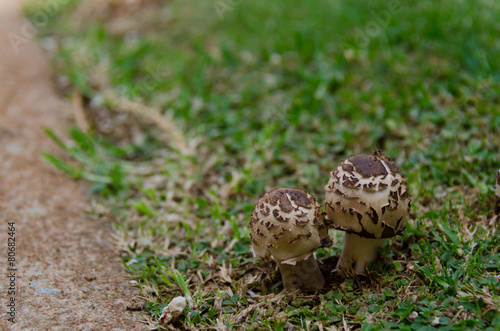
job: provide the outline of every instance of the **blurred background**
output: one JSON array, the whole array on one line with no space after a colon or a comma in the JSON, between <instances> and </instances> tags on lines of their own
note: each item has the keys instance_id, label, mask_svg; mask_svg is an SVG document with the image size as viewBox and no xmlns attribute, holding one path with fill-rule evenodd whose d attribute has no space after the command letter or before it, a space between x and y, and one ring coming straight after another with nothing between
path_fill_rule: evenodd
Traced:
<instances>
[{"instance_id":1,"label":"blurred background","mask_svg":"<svg viewBox=\"0 0 500 331\"><path fill-rule=\"evenodd\" d=\"M254 326L258 322L236 318L252 299L250 292L273 296L282 289L272 263L263 268L250 255L247 223L256 200L271 188L286 186L302 187L322 200L329 174L345 157L380 149L402 167L414 200L407 231L384 250L383 256L404 262L379 264L374 270L383 275L374 283L365 279L367 291L353 283L331 285L335 288L320 300L342 304L317 306L315 299L306 299L293 314L285 303L272 312L259 312L264 325L305 327L306 315L326 326L340 326L344 316L349 327L394 327L390 324L430 326L435 317L459 327L499 327L498 243L492 211L494 178L500 165L500 2L487 0L391 1L326 0L308 1L221 0L161 1L157 0L55 1L30 1L25 11L38 31L41 45L50 53L60 91L73 101L77 127L72 132L73 142L64 147L71 158L48 160L72 176L92 181L98 211L119 220L116 227L127 268L142 286L149 301L147 309L154 318L180 288L168 269L174 266L188 281L185 289L199 294L199 308L187 313L185 325L194 326L215 324L220 312L212 308L220 293L226 293L228 324ZM340 251L343 235L334 234L334 249L317 253L326 268ZM240 283L231 285L221 278L230 290L202 281L204 277L215 279L221 268L230 269L228 278ZM367 296L363 299L342 291L342 285ZM421 312L417 320L408 318L413 311ZM477 279L477 287L466 283L468 279ZM450 302L461 291L468 294ZM482 297L483 303L473 307L472 303ZM461 234L476 231L476 238Z\"/></svg>"}]
</instances>

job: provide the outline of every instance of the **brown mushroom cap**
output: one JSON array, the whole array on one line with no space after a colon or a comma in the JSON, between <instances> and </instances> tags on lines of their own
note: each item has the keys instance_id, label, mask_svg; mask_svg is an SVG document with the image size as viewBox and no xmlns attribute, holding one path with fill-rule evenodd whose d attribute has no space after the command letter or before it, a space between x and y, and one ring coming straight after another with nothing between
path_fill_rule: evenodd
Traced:
<instances>
[{"instance_id":1,"label":"brown mushroom cap","mask_svg":"<svg viewBox=\"0 0 500 331\"><path fill-rule=\"evenodd\" d=\"M321 206L314 197L302 189L294 188L278 188L264 195L258 202L253 212L250 222L252 247L256 256L260 258L272 257L278 261L291 264L309 258L317 248L331 245L331 241L328 235L328 228L324 222L324 214L321 210Z\"/></svg>"},{"instance_id":2,"label":"brown mushroom cap","mask_svg":"<svg viewBox=\"0 0 500 331\"><path fill-rule=\"evenodd\" d=\"M405 229L405 220L409 212L411 197L408 192L407 186L401 175L401 169L397 168L394 162L389 159L378 150L372 155L362 154L350 157L339 165L331 174L329 182L325 187L326 193L325 198L327 218L334 228L368 238L382 239L392 237Z\"/></svg>"}]
</instances>

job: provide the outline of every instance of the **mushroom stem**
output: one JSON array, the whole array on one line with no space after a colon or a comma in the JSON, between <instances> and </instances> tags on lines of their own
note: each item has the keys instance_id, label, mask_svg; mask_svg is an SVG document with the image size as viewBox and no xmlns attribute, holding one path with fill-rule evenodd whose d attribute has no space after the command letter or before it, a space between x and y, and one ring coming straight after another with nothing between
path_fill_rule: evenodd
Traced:
<instances>
[{"instance_id":1,"label":"mushroom stem","mask_svg":"<svg viewBox=\"0 0 500 331\"><path fill-rule=\"evenodd\" d=\"M311 257L298 262L294 265L283 263L279 263L280 271L285 289L290 290L294 288L303 288L309 290L320 290L325 284L325 280L320 270L314 255L309 256Z\"/></svg>"},{"instance_id":2,"label":"mushroom stem","mask_svg":"<svg viewBox=\"0 0 500 331\"><path fill-rule=\"evenodd\" d=\"M339 270L345 275L351 275L357 273L365 273L367 264L376 260L378 253L378 248L382 246L384 242L384 239L378 239L366 238L350 233L345 233L345 241L341 255L337 265L337 270Z\"/></svg>"}]
</instances>

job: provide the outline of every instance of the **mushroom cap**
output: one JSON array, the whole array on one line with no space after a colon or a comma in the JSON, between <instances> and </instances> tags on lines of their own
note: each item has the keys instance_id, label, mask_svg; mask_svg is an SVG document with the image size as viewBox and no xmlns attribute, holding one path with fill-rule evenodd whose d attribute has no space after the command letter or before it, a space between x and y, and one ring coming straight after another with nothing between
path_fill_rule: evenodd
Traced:
<instances>
[{"instance_id":1,"label":"mushroom cap","mask_svg":"<svg viewBox=\"0 0 500 331\"><path fill-rule=\"evenodd\" d=\"M317 202L316 198L305 191L297 188L279 188L266 193L258 202L253 212L250 222L252 249L255 255L260 258L272 257L279 262L283 263L294 264L311 256L317 248L332 245L328 233L328 229L324 221L324 214L321 209L321 205Z\"/></svg>"},{"instance_id":2,"label":"mushroom cap","mask_svg":"<svg viewBox=\"0 0 500 331\"><path fill-rule=\"evenodd\" d=\"M340 164L331 174L330 180L325 187L326 193L325 198L327 221L336 229L356 234L362 237L379 239L391 237L403 231L405 227L405 221L410 209L411 197L408 192L407 185L401 175L401 170L389 159L379 151L375 151L374 155L363 154L352 156Z\"/></svg>"}]
</instances>

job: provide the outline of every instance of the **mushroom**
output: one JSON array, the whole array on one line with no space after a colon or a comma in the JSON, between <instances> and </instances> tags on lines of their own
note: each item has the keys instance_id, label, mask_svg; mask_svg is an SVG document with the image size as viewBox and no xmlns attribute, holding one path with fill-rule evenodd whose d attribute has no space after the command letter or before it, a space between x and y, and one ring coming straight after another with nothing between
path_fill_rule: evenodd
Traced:
<instances>
[{"instance_id":1,"label":"mushroom","mask_svg":"<svg viewBox=\"0 0 500 331\"><path fill-rule=\"evenodd\" d=\"M496 215L500 215L500 169L497 174L496 180L495 191L496 200L495 205L494 211Z\"/></svg>"},{"instance_id":2,"label":"mushroom","mask_svg":"<svg viewBox=\"0 0 500 331\"><path fill-rule=\"evenodd\" d=\"M327 218L332 227L346 232L344 246L336 269L343 276L364 273L368 263L375 261L378 253L378 248L383 245L385 238L393 237L403 231L405 227L405 220L409 213L411 197L408 192L407 185L401 175L401 170L381 152L377 150L373 155L362 154L353 156L342 162L331 174L330 180L325 187L326 192L325 199Z\"/></svg>"},{"instance_id":3,"label":"mushroom","mask_svg":"<svg viewBox=\"0 0 500 331\"><path fill-rule=\"evenodd\" d=\"M266 193L257 203L250 220L252 250L255 256L262 259L272 257L278 262L285 289L302 288L308 290L317 290L324 286L325 281L315 258L314 253L317 248L331 246L332 242L328 234L328 228L324 222L325 215L315 197L298 188L279 188Z\"/></svg>"}]
</instances>

